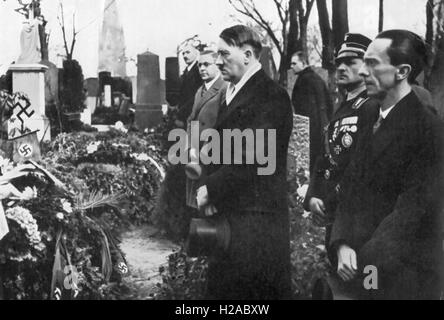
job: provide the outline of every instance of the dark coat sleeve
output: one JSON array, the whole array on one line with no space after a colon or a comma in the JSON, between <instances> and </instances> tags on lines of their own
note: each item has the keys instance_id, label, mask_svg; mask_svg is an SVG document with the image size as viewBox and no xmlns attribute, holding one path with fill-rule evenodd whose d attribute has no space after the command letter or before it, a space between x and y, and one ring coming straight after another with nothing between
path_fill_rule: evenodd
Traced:
<instances>
[{"instance_id":1,"label":"dark coat sleeve","mask_svg":"<svg viewBox=\"0 0 444 320\"><path fill-rule=\"evenodd\" d=\"M187 77L182 77L182 84L180 92L180 99L178 107L179 108L177 116L177 119L185 123L186 123L189 116L191 114L194 103L195 96L199 88L202 86L203 82L200 76L199 71L196 64L191 70Z\"/></svg>"}]
</instances>

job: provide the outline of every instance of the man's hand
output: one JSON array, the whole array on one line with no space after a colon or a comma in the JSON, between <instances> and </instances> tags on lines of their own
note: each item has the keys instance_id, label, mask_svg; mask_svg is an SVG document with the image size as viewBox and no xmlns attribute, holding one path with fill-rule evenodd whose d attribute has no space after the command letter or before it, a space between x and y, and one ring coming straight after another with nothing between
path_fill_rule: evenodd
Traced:
<instances>
[{"instance_id":1,"label":"man's hand","mask_svg":"<svg viewBox=\"0 0 444 320\"><path fill-rule=\"evenodd\" d=\"M209 198L208 191L206 186L202 186L202 187L198 189L197 194L197 198L196 196L197 201L198 209L201 210L205 208L205 207L209 205Z\"/></svg>"},{"instance_id":2,"label":"man's hand","mask_svg":"<svg viewBox=\"0 0 444 320\"><path fill-rule=\"evenodd\" d=\"M312 197L314 198L311 198L309 204L310 212L311 212L313 216L313 220L316 225L320 227L325 226L327 222L326 213L325 214L326 209L324 203L321 199L316 198Z\"/></svg>"},{"instance_id":3,"label":"man's hand","mask_svg":"<svg viewBox=\"0 0 444 320\"><path fill-rule=\"evenodd\" d=\"M358 268L357 267L357 257L356 253L353 249L346 245L341 245L338 250L338 274L343 281L347 282L352 280L356 277Z\"/></svg>"},{"instance_id":4,"label":"man's hand","mask_svg":"<svg viewBox=\"0 0 444 320\"><path fill-rule=\"evenodd\" d=\"M214 205L210 205L206 207L205 208L205 216L207 217L211 217L217 214L218 212L215 206Z\"/></svg>"}]
</instances>

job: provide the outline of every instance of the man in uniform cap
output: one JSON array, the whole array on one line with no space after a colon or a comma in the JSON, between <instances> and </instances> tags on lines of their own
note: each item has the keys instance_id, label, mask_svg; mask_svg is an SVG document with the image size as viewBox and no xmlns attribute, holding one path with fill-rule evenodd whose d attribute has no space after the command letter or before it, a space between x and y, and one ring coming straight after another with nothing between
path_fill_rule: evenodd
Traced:
<instances>
[{"instance_id":1,"label":"man in uniform cap","mask_svg":"<svg viewBox=\"0 0 444 320\"><path fill-rule=\"evenodd\" d=\"M355 149L355 145L362 127L369 124L368 116L371 112L377 110L378 103L373 99L368 98L364 80L358 73L363 64L363 57L371 40L360 34L347 34L343 43L337 51L335 60L336 66L336 77L338 86L346 92L343 102L332 118L331 122L325 129L324 154L317 159L304 205L306 210L312 213L314 221L319 225L327 225L327 244L328 242L337 202L337 196L340 181L350 161ZM336 257L329 257L334 261Z\"/></svg>"}]
</instances>

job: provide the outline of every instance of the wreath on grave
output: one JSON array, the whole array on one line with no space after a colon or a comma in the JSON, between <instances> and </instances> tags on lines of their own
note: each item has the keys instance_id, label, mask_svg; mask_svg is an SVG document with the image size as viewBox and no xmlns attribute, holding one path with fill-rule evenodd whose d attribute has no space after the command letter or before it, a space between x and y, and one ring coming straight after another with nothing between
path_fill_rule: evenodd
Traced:
<instances>
[{"instance_id":1,"label":"wreath on grave","mask_svg":"<svg viewBox=\"0 0 444 320\"><path fill-rule=\"evenodd\" d=\"M120 251L110 229L100 217L104 212L119 205L121 195L106 195L99 193L72 193L67 186L51 173L33 161L16 166L5 159L0 159L3 187L9 191L2 193L4 213L1 225L0 258L0 275L3 287L3 299L98 299L106 297L106 289L111 281L116 281L128 272L124 256Z\"/></svg>"}]
</instances>

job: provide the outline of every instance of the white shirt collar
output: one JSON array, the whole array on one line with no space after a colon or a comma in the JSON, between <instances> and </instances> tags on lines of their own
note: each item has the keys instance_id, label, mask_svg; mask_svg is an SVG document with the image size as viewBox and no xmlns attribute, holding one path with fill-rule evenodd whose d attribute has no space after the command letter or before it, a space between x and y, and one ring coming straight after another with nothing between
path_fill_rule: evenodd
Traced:
<instances>
[{"instance_id":1,"label":"white shirt collar","mask_svg":"<svg viewBox=\"0 0 444 320\"><path fill-rule=\"evenodd\" d=\"M219 75L209 82L208 83L204 83L205 87L206 87L207 91L212 87L221 76L220 73Z\"/></svg>"},{"instance_id":2,"label":"white shirt collar","mask_svg":"<svg viewBox=\"0 0 444 320\"><path fill-rule=\"evenodd\" d=\"M229 105L235 97L237 94L248 81L258 72L262 69L262 65L258 62L253 65L250 68L244 75L241 79L237 84L230 83L230 84L227 89L226 99L227 105Z\"/></svg>"},{"instance_id":3,"label":"white shirt collar","mask_svg":"<svg viewBox=\"0 0 444 320\"><path fill-rule=\"evenodd\" d=\"M197 60L195 60L192 64L188 65L186 69L189 71L187 72L191 71L191 70L194 66L195 65L197 64Z\"/></svg>"},{"instance_id":4,"label":"white shirt collar","mask_svg":"<svg viewBox=\"0 0 444 320\"><path fill-rule=\"evenodd\" d=\"M380 115L384 120L388 117L389 113L393 110L396 105L394 105L384 111L381 110L383 109L380 109Z\"/></svg>"}]
</instances>

